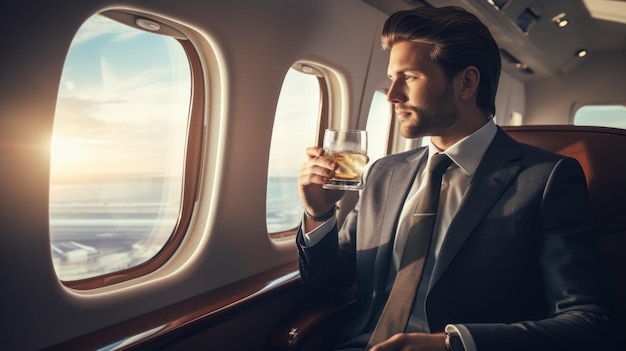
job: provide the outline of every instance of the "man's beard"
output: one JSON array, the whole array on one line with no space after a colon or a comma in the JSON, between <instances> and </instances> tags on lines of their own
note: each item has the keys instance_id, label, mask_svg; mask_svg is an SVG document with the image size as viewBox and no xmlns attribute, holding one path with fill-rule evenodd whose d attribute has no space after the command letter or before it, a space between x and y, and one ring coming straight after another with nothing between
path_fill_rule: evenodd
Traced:
<instances>
[{"instance_id":1,"label":"man's beard","mask_svg":"<svg viewBox=\"0 0 626 351\"><path fill-rule=\"evenodd\" d=\"M452 103L452 94L451 89L447 89L442 99L434 105L428 105L424 107L419 107L407 106L402 108L412 112L410 119L402 122L400 130L402 136L406 138L416 138L426 136L441 136L455 123L458 117L458 112L456 108Z\"/></svg>"}]
</instances>

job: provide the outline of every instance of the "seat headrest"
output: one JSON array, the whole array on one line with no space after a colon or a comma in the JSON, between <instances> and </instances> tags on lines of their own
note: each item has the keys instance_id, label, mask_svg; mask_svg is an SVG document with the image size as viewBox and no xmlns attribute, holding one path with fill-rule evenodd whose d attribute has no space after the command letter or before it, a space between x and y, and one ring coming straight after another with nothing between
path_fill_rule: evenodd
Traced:
<instances>
[{"instance_id":1,"label":"seat headrest","mask_svg":"<svg viewBox=\"0 0 626 351\"><path fill-rule=\"evenodd\" d=\"M581 164L586 175L592 209L594 214L599 236L604 236L619 232L626 231L626 222L623 218L626 210L626 130L602 127L559 125L542 125L540 126L506 126L501 128L517 141L577 159Z\"/></svg>"}]
</instances>

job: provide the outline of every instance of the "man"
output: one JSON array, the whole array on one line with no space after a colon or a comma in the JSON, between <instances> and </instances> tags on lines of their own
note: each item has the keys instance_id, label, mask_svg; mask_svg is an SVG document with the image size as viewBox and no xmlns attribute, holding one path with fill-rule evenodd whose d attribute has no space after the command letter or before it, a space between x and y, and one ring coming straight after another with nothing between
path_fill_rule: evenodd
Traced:
<instances>
[{"instance_id":1,"label":"man","mask_svg":"<svg viewBox=\"0 0 626 351\"><path fill-rule=\"evenodd\" d=\"M357 207L348 216L339 233L334 215L336 203L344 193L321 188L333 176L336 164L324 157L324 151L318 147L307 148L309 161L303 165L299 178L299 190L306 212L297 240L303 282L318 294L336 292L357 282L357 303L340 343L341 349L402 350L498 350L614 350L617 332L607 285L596 251L585 180L581 167L575 160L515 142L493 123L496 90L500 71L499 49L486 27L471 13L456 7L423 8L395 13L385 23L382 36L383 47L390 51L388 73L391 83L387 98L394 106L403 136L409 138L430 136L430 146L380 159L371 166ZM424 186L433 155L444 153L454 162L444 172L434 227L421 273L410 284L417 289L401 307L410 313L407 321L390 335L377 331L388 323L381 315L394 298L389 298L396 276L400 276L404 246L410 233L412 212L426 191Z\"/></svg>"}]
</instances>

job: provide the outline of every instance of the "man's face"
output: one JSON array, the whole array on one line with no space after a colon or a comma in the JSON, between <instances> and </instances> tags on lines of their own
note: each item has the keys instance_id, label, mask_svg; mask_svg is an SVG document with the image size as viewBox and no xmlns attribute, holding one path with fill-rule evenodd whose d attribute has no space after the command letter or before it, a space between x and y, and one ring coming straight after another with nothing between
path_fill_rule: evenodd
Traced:
<instances>
[{"instance_id":1,"label":"man's face","mask_svg":"<svg viewBox=\"0 0 626 351\"><path fill-rule=\"evenodd\" d=\"M388 75L391 80L391 85L387 95L387 100L394 105L396 114L400 124L401 135L407 138L414 138L424 136L445 136L446 132L457 121L457 110L454 104L454 95L452 86L448 81L442 68L429 59L430 47L426 45L408 41L400 41L391 47L388 70Z\"/></svg>"}]
</instances>

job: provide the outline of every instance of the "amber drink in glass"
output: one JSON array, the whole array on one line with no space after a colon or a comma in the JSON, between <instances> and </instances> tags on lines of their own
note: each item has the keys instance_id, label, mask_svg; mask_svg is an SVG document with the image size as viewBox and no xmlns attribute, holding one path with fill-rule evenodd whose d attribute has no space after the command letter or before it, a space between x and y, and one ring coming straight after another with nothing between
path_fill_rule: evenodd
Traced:
<instances>
[{"instance_id":1,"label":"amber drink in glass","mask_svg":"<svg viewBox=\"0 0 626 351\"><path fill-rule=\"evenodd\" d=\"M367 153L367 132L363 130L345 129L326 129L324 136L324 141L323 146L326 156L337 162L338 166L335 172L335 177L331 179L323 187L327 189L350 190L359 190L363 188L362 179L362 173L368 160Z\"/></svg>"}]
</instances>

